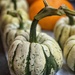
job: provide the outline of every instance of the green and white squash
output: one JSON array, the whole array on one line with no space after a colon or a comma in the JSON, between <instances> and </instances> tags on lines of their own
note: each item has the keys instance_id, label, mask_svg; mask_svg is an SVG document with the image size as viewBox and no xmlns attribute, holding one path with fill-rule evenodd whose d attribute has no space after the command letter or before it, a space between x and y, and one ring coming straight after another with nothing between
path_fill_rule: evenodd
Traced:
<instances>
[{"instance_id":1,"label":"green and white squash","mask_svg":"<svg viewBox=\"0 0 75 75\"><path fill-rule=\"evenodd\" d=\"M0 18L0 29L2 33L3 33L5 25L10 24L8 23L13 23L14 21L18 23L19 23L19 21L17 17L12 17L11 15L7 14L8 10L6 8L6 13L2 14ZM29 16L27 12L22 9L17 9L19 10L14 10L12 11L19 13L22 17L24 22L25 21L29 19ZM11 11L10 9L9 11Z\"/></svg>"},{"instance_id":2,"label":"green and white squash","mask_svg":"<svg viewBox=\"0 0 75 75\"><path fill-rule=\"evenodd\" d=\"M62 49L63 49L65 41L70 37L70 36L75 35L75 16L72 15L75 15L75 11L69 10L67 7L67 10L65 6L65 8L62 8L68 17L63 17L57 21L57 22L54 28L54 36L56 41L58 42Z\"/></svg>"},{"instance_id":3,"label":"green and white squash","mask_svg":"<svg viewBox=\"0 0 75 75\"><path fill-rule=\"evenodd\" d=\"M12 1L10 0L0 0L0 5L6 5L4 6L8 7L10 2Z\"/></svg>"},{"instance_id":4,"label":"green and white squash","mask_svg":"<svg viewBox=\"0 0 75 75\"><path fill-rule=\"evenodd\" d=\"M69 38L68 39L65 44L64 46L64 50L63 48L64 52L63 50L64 57L66 61L67 64L71 70L75 72L75 35L74 35Z\"/></svg>"},{"instance_id":5,"label":"green and white squash","mask_svg":"<svg viewBox=\"0 0 75 75\"><path fill-rule=\"evenodd\" d=\"M35 17L33 21L31 27L30 32L27 36L26 34L26 37L22 36L21 35L16 37L14 42L11 45L8 52L8 63L11 75L53 75L61 68L63 64L63 60L62 51L61 49L55 40L51 37L45 33L40 32L40 33L37 34L36 29L37 24L39 20L47 16L55 14L60 15L63 13L60 13L60 11L54 8L50 7L46 5L46 7L41 10ZM56 11L55 13L51 13L52 11ZM57 13L58 11L59 13L59 14Z\"/></svg>"},{"instance_id":6,"label":"green and white squash","mask_svg":"<svg viewBox=\"0 0 75 75\"><path fill-rule=\"evenodd\" d=\"M9 7L13 10L14 9L14 5L13 1L17 2L16 3L17 10L20 9L22 9L26 12L28 12L28 4L26 0L12 0Z\"/></svg>"},{"instance_id":7,"label":"green and white squash","mask_svg":"<svg viewBox=\"0 0 75 75\"><path fill-rule=\"evenodd\" d=\"M30 30L30 29L32 21L28 20L26 20L23 24L21 23L22 24L15 23L11 23L5 26L4 32L3 35L3 41L5 44L7 48L9 48L11 44L14 40L16 36L21 35L25 36L25 32L28 32L29 34ZM39 24L38 23L36 31L37 30L39 33L41 30L41 28Z\"/></svg>"},{"instance_id":8,"label":"green and white squash","mask_svg":"<svg viewBox=\"0 0 75 75\"><path fill-rule=\"evenodd\" d=\"M9 5L11 2L11 0L0 0L0 16L1 16L3 12L4 14L6 10L5 9L9 7Z\"/></svg>"},{"instance_id":9,"label":"green and white squash","mask_svg":"<svg viewBox=\"0 0 75 75\"><path fill-rule=\"evenodd\" d=\"M13 22L19 23L19 21L18 17L13 17L12 15L8 14L4 14L1 19L1 28L0 26L1 30L2 34L3 33L6 25L8 25L10 23L15 23ZM15 14L15 12L20 14L22 18L23 21L29 20L29 18L28 13L21 9L18 10L12 13ZM10 12L10 11L9 10L9 12Z\"/></svg>"},{"instance_id":10,"label":"green and white squash","mask_svg":"<svg viewBox=\"0 0 75 75\"><path fill-rule=\"evenodd\" d=\"M22 36L15 37L20 39L17 40L17 38L12 44L8 52L8 59L10 71L12 75L53 75L62 67L63 63L63 59L62 52L59 46L55 41L55 40L51 38L51 37L44 33L40 33L37 37L37 43L33 42L31 42L33 43L29 42L29 38L27 38L28 36L26 38Z\"/></svg>"}]
</instances>

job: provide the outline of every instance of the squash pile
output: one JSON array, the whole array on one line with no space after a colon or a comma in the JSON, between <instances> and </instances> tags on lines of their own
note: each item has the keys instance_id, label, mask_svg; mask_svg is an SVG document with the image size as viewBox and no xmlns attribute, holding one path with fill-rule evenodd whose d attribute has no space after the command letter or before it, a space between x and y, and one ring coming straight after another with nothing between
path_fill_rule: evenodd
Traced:
<instances>
[{"instance_id":1,"label":"squash pile","mask_svg":"<svg viewBox=\"0 0 75 75\"><path fill-rule=\"evenodd\" d=\"M75 11L70 11L69 7L68 9L64 4L63 7L60 8L63 9L67 17L63 17L57 21L56 25L55 23L54 31L54 35L56 40L59 44L61 47L62 48L63 48L66 40L71 36L75 34Z\"/></svg>"},{"instance_id":2,"label":"squash pile","mask_svg":"<svg viewBox=\"0 0 75 75\"><path fill-rule=\"evenodd\" d=\"M11 5L7 4L1 4L0 9L1 10L0 15L0 31L2 39L2 40L4 47L7 51L8 60L8 64L11 75L54 75L62 68L63 64L63 56L61 48L59 44L51 37L45 33L42 32L41 29L40 25L38 24L40 20L44 19L44 18L49 16L53 16L58 15L56 16L61 16L66 14L67 11L68 15L75 15L74 11L68 9L61 6L59 8L55 8L51 6L49 6L46 0L41 0L44 6L38 13L34 16L33 21L29 20L28 9L27 5L28 5L27 3L25 7L23 4L21 5L23 6L19 6L20 3L24 3L25 2L20 2L24 0L12 0L12 2L8 0ZM69 54L65 49L64 54L66 54L65 51ZM36 0L38 1L40 0ZM72 19L73 21L73 18ZM65 56L66 58L66 55Z\"/></svg>"},{"instance_id":3,"label":"squash pile","mask_svg":"<svg viewBox=\"0 0 75 75\"><path fill-rule=\"evenodd\" d=\"M63 51L63 55L67 65L68 65L68 66L74 73L75 75L75 11L73 10L71 10L64 5L63 7L61 6L60 8L64 10L66 16L61 18L61 19L58 20L54 28L54 33L55 39L58 43L62 49Z\"/></svg>"},{"instance_id":4,"label":"squash pile","mask_svg":"<svg viewBox=\"0 0 75 75\"><path fill-rule=\"evenodd\" d=\"M29 16L26 10L26 11L21 7L21 8L19 8L17 7L17 3L15 2L16 0L12 0L12 2L14 4L14 7L13 10L11 9L10 5L8 9L7 6L4 8L4 10L3 9L0 16L0 32L1 32L2 38L3 39L3 43L4 43L5 49L8 49L8 46L7 45L8 44L8 40L10 42L9 45L10 45L11 42L13 41L16 36L15 35L17 31L21 34L19 31L20 30L20 25L19 24L21 23L19 22L20 20L23 22L24 25L24 28L22 29L27 30L27 31L30 30L31 24L33 22L31 20L29 20ZM39 32L41 29L40 25L37 25L37 29ZM11 13L11 14L8 14L8 13ZM17 15L19 15L18 17ZM1 6L4 7L4 6ZM21 18L20 18L21 15ZM10 11L12 11L10 12ZM21 29L21 30L23 30ZM4 4L3 4L4 5ZM16 7L15 7L16 6ZM22 19L22 20L21 19ZM7 40L7 41L6 41ZM7 44L6 43L7 43Z\"/></svg>"}]
</instances>

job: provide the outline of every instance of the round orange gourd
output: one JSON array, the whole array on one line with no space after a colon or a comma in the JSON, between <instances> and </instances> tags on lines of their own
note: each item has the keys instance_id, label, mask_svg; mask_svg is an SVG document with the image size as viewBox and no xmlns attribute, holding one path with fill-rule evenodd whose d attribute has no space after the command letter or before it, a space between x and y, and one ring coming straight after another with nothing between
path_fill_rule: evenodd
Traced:
<instances>
[{"instance_id":1,"label":"round orange gourd","mask_svg":"<svg viewBox=\"0 0 75 75\"><path fill-rule=\"evenodd\" d=\"M39 23L42 28L42 29L47 30L53 30L55 25L55 24L60 17L61 19L61 16L52 16L44 18L43 19L39 21ZM31 20L33 20L34 16L44 7L43 0L37 0L30 6L29 11L29 15ZM53 7L58 8L60 7L58 6L62 6L60 5L64 4L70 8L71 9L73 9L73 7L68 1L64 0L47 0L48 4Z\"/></svg>"}]
</instances>

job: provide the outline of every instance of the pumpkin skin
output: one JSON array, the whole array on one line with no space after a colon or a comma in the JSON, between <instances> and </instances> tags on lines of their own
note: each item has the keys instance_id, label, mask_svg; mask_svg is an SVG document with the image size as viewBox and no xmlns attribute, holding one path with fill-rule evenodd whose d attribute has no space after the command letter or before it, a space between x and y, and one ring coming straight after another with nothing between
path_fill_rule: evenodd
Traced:
<instances>
[{"instance_id":1,"label":"pumpkin skin","mask_svg":"<svg viewBox=\"0 0 75 75\"><path fill-rule=\"evenodd\" d=\"M9 67L11 74L12 75L45 75L43 74L47 75L51 75L49 74L53 75L60 69L63 63L63 58L61 49L54 39L52 38L48 35L44 33L38 33L37 36L37 43L33 42L31 43L29 42L29 38L26 38L30 36L29 35L25 37L23 36L17 36L15 40L11 45L8 52L8 59ZM18 38L19 37L21 38Z\"/></svg>"},{"instance_id":2,"label":"pumpkin skin","mask_svg":"<svg viewBox=\"0 0 75 75\"><path fill-rule=\"evenodd\" d=\"M53 30L56 23L61 17L62 16L49 16L51 17L46 17L39 21L39 23L42 29L47 30ZM43 0L36 0L36 1L32 3L32 4L29 8L29 16L32 21L34 17L42 8L44 8ZM53 7L58 8L60 7L58 6L61 6L63 4L67 5L70 9L73 9L73 7L68 1L64 0L57 0L59 1L55 0L47 0L48 4ZM35 11L35 9L36 9L36 10Z\"/></svg>"},{"instance_id":3,"label":"pumpkin skin","mask_svg":"<svg viewBox=\"0 0 75 75\"><path fill-rule=\"evenodd\" d=\"M20 29L19 27L21 26L17 23L11 23L5 26L4 32L3 35L3 42L4 42L6 46L4 47L7 47L7 51L8 50L11 44L14 40L16 36L21 35L25 36L25 32L30 32L31 25L32 21L28 20L27 19L24 23L24 27ZM39 24L38 24L36 29L38 29L36 30L40 32L41 30L41 28Z\"/></svg>"},{"instance_id":4,"label":"pumpkin skin","mask_svg":"<svg viewBox=\"0 0 75 75\"><path fill-rule=\"evenodd\" d=\"M75 35L75 25L69 25L69 18L68 17L64 17L59 20L58 21L55 26L54 29L54 35L55 39L59 44L61 47L62 49L64 46L65 42L70 36ZM75 17L73 17L74 19L75 22Z\"/></svg>"},{"instance_id":5,"label":"pumpkin skin","mask_svg":"<svg viewBox=\"0 0 75 75\"><path fill-rule=\"evenodd\" d=\"M63 51L64 49L63 54L67 64L72 71L75 71L75 53L74 55L75 51L75 35L74 35L69 38L67 40L64 46L64 47Z\"/></svg>"}]
</instances>

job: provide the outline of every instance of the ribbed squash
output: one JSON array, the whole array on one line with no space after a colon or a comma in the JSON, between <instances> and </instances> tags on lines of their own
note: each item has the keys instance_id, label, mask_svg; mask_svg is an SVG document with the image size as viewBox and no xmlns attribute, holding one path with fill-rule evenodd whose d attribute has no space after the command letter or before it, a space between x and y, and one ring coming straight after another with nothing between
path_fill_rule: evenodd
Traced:
<instances>
[{"instance_id":1,"label":"ribbed squash","mask_svg":"<svg viewBox=\"0 0 75 75\"><path fill-rule=\"evenodd\" d=\"M14 40L16 36L20 35L25 36L26 35L25 32L30 32L30 29L32 21L28 20L26 20L23 24L13 23L11 23L5 26L3 34L3 41L5 44L8 50L11 44ZM41 30L41 28L39 24L37 26L37 31L40 32Z\"/></svg>"},{"instance_id":2,"label":"ribbed squash","mask_svg":"<svg viewBox=\"0 0 75 75\"><path fill-rule=\"evenodd\" d=\"M58 14L58 11L60 15L61 15L60 11L56 9L52 8L48 8L50 7L43 9L35 16L31 26L30 33L28 34L27 32L25 33L29 35L23 36L18 36L16 37L14 42L11 45L8 52L8 59L9 67L11 75L54 75L62 66L63 62L63 58L61 49L55 40L45 33L39 32L41 33L36 32L36 27L39 20L47 16L52 15L54 14L49 12L51 11L50 10L53 9L52 11L56 11L55 14Z\"/></svg>"},{"instance_id":3,"label":"ribbed squash","mask_svg":"<svg viewBox=\"0 0 75 75\"><path fill-rule=\"evenodd\" d=\"M64 46L64 50L63 48L64 52L63 50L64 57L66 61L67 64L71 70L75 72L75 35L74 35L69 38L67 40Z\"/></svg>"},{"instance_id":4,"label":"ribbed squash","mask_svg":"<svg viewBox=\"0 0 75 75\"><path fill-rule=\"evenodd\" d=\"M9 8L9 4L12 2L9 0L0 0L0 17L1 19L1 15L5 13L6 13L6 9Z\"/></svg>"},{"instance_id":5,"label":"ribbed squash","mask_svg":"<svg viewBox=\"0 0 75 75\"><path fill-rule=\"evenodd\" d=\"M28 12L28 4L26 0L11 0L16 2L17 9L22 9L26 12ZM14 5L13 2L11 2L9 7L12 9L14 9Z\"/></svg>"},{"instance_id":6,"label":"ribbed squash","mask_svg":"<svg viewBox=\"0 0 75 75\"><path fill-rule=\"evenodd\" d=\"M14 3L13 2L17 3L16 4L17 9L23 9L24 11L28 11L28 5L27 1L23 0L0 0L0 7L4 8L4 7L8 9L14 10Z\"/></svg>"},{"instance_id":7,"label":"ribbed squash","mask_svg":"<svg viewBox=\"0 0 75 75\"><path fill-rule=\"evenodd\" d=\"M51 75L49 74L54 75L62 66L63 62L63 58L61 50L57 43L56 44L55 39L54 41L51 37L44 33L40 33L37 37L37 43L33 42L31 42L33 43L29 42L29 39L27 35L26 34L26 38L22 36L15 37L20 39L17 40L17 38L12 44L9 50L8 55L9 67L12 75L45 75L43 74L47 75Z\"/></svg>"},{"instance_id":8,"label":"ribbed squash","mask_svg":"<svg viewBox=\"0 0 75 75\"><path fill-rule=\"evenodd\" d=\"M9 5L9 7L4 7L2 4L0 17L0 22L1 30L0 28L1 32L3 32L5 25L6 25L13 22L13 21L20 22L16 19L18 18L14 18L6 13L9 11L15 11L16 11L21 14L22 17L24 21L28 20L29 18L29 17L28 13L24 10L22 10L24 9L17 6L17 2L20 3L20 2L24 3L24 0L19 0L21 1L17 0L12 0L13 6L13 10L12 9ZM10 2L9 4L11 5ZM2 1L1 0L1 2L2 2ZM3 8L3 9L2 10L2 8Z\"/></svg>"},{"instance_id":9,"label":"ribbed squash","mask_svg":"<svg viewBox=\"0 0 75 75\"><path fill-rule=\"evenodd\" d=\"M72 15L75 15L75 11L69 10L67 7L63 6L62 8L64 11L66 15L66 17L62 17L62 18L58 20L54 28L54 36L56 40L63 49L64 45L65 42L70 36L75 34L75 17Z\"/></svg>"},{"instance_id":10,"label":"ribbed squash","mask_svg":"<svg viewBox=\"0 0 75 75\"><path fill-rule=\"evenodd\" d=\"M19 23L18 17L12 17L11 15L7 14L3 14L3 17L2 15L0 25L1 27L0 26L1 30L0 28L1 32L2 34L4 31L5 26L10 23L15 23L13 22ZM16 12L20 14L21 14L21 15L23 19L23 21L25 21L29 19L29 17L27 13L28 12L26 12L22 9L18 9Z\"/></svg>"}]
</instances>

